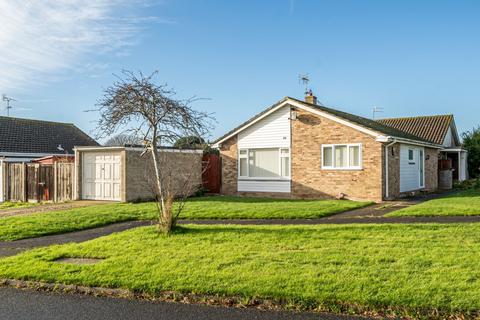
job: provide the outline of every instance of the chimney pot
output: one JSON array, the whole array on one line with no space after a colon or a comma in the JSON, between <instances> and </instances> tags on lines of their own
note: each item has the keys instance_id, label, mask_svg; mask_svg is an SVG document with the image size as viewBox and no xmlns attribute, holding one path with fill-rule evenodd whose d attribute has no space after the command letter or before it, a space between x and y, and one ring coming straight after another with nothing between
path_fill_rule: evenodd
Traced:
<instances>
[{"instance_id":1,"label":"chimney pot","mask_svg":"<svg viewBox=\"0 0 480 320\"><path fill-rule=\"evenodd\" d=\"M311 104L315 104L316 106L317 102L317 97L312 94L314 93L310 90L306 93L305 100L306 102Z\"/></svg>"}]
</instances>

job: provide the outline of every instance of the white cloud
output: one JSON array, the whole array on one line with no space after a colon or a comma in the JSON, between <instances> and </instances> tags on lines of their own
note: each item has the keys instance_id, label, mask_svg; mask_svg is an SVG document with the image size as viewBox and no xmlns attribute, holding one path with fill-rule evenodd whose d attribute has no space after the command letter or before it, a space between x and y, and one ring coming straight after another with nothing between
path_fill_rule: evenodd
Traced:
<instances>
[{"instance_id":1,"label":"white cloud","mask_svg":"<svg viewBox=\"0 0 480 320\"><path fill-rule=\"evenodd\" d=\"M18 89L35 82L44 82L46 78L59 72L76 68L78 63L87 56L120 49L135 43L136 36L144 25L151 22L170 22L151 17L144 17L133 14L135 6L142 7L146 1L133 0L0 0L0 91L11 89Z\"/></svg>"}]
</instances>

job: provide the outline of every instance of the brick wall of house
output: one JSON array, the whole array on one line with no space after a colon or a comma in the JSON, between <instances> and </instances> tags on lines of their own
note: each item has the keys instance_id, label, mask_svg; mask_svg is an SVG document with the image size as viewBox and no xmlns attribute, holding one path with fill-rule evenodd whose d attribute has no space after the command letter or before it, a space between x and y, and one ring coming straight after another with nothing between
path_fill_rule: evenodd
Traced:
<instances>
[{"instance_id":1,"label":"brick wall of house","mask_svg":"<svg viewBox=\"0 0 480 320\"><path fill-rule=\"evenodd\" d=\"M388 199L393 199L401 197L405 194L409 194L412 192L408 192L403 194L400 191L400 144L398 143L389 148L389 195ZM431 192L438 189L438 149L429 148L425 148L425 186L424 190ZM414 192L418 194L419 190ZM385 173L384 178L385 180Z\"/></svg>"},{"instance_id":2,"label":"brick wall of house","mask_svg":"<svg viewBox=\"0 0 480 320\"><path fill-rule=\"evenodd\" d=\"M221 193L228 195L237 194L237 179L238 175L237 170L238 163L237 161L238 153L237 140L237 136L235 136L222 143L220 149L221 163L222 167L221 182Z\"/></svg>"},{"instance_id":3,"label":"brick wall of house","mask_svg":"<svg viewBox=\"0 0 480 320\"><path fill-rule=\"evenodd\" d=\"M202 183L202 153L160 152L160 164L165 175L164 183L170 183L174 192L178 195L182 192L193 193ZM124 159L125 167L125 200L130 201L150 199L154 197L153 189L155 185L153 163L150 155L145 155L141 157L141 151L131 150L126 150Z\"/></svg>"},{"instance_id":4,"label":"brick wall of house","mask_svg":"<svg viewBox=\"0 0 480 320\"><path fill-rule=\"evenodd\" d=\"M425 186L426 191L434 191L438 189L438 169L439 149L425 148Z\"/></svg>"},{"instance_id":5,"label":"brick wall of house","mask_svg":"<svg viewBox=\"0 0 480 320\"><path fill-rule=\"evenodd\" d=\"M400 144L397 143L387 149L389 153L388 156L389 168L388 172L389 178L388 176L389 182L389 192L388 199L393 199L397 198L400 194ZM386 197L385 183L382 183L384 191L384 196ZM386 178L386 172L384 169L383 178L384 182ZM384 158L384 164L385 162L385 156Z\"/></svg>"},{"instance_id":6,"label":"brick wall of house","mask_svg":"<svg viewBox=\"0 0 480 320\"><path fill-rule=\"evenodd\" d=\"M366 199L374 201L381 201L383 197L382 177L383 173L382 158L382 144L375 141L375 138L354 129L325 118L303 111L298 111L297 120L292 122L292 146L291 150L292 172L292 193L294 197L307 198L330 198L342 193L352 199ZM340 144L343 143L362 143L363 170L321 170L321 144Z\"/></svg>"}]
</instances>

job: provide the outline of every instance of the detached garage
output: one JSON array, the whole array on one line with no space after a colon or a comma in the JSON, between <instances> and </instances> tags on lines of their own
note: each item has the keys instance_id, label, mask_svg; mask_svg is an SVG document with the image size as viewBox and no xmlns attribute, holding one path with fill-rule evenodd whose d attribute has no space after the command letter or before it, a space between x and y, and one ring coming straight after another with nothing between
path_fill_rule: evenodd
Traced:
<instances>
[{"instance_id":1,"label":"detached garage","mask_svg":"<svg viewBox=\"0 0 480 320\"><path fill-rule=\"evenodd\" d=\"M119 201L125 202L153 198L152 181L153 165L149 153L142 156L143 148L139 147L77 147L75 151L75 193L76 199ZM163 148L159 151L164 172L168 172L172 179L173 187L181 187L187 178L195 184L202 185L202 150L184 150Z\"/></svg>"}]
</instances>

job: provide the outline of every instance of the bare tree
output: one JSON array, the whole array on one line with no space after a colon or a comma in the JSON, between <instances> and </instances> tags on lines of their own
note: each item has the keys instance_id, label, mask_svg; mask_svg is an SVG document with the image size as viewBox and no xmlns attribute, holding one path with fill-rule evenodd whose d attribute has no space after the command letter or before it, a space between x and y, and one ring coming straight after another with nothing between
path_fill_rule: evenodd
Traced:
<instances>
[{"instance_id":1,"label":"bare tree","mask_svg":"<svg viewBox=\"0 0 480 320\"><path fill-rule=\"evenodd\" d=\"M140 145L144 142L141 139L131 134L117 134L107 140L104 144L106 146L115 146L134 145Z\"/></svg>"},{"instance_id":2,"label":"bare tree","mask_svg":"<svg viewBox=\"0 0 480 320\"><path fill-rule=\"evenodd\" d=\"M166 234L170 233L174 227L179 214L183 207L183 203L177 206L177 212L173 213L173 203L175 195L171 177L160 164L162 161L159 150L160 145L171 145L181 137L190 136L204 137L208 134L212 127L214 119L211 114L193 109L190 104L199 99L194 97L184 100L175 99L176 92L165 84L157 85L154 79L158 72L145 76L141 73L135 73L128 71L123 71L113 85L104 90L104 94L97 104L100 117L98 121L97 129L100 134L109 136L121 129L143 139L145 147L144 154L149 154L153 165L155 185L154 191L159 215L159 230Z\"/></svg>"}]
</instances>

